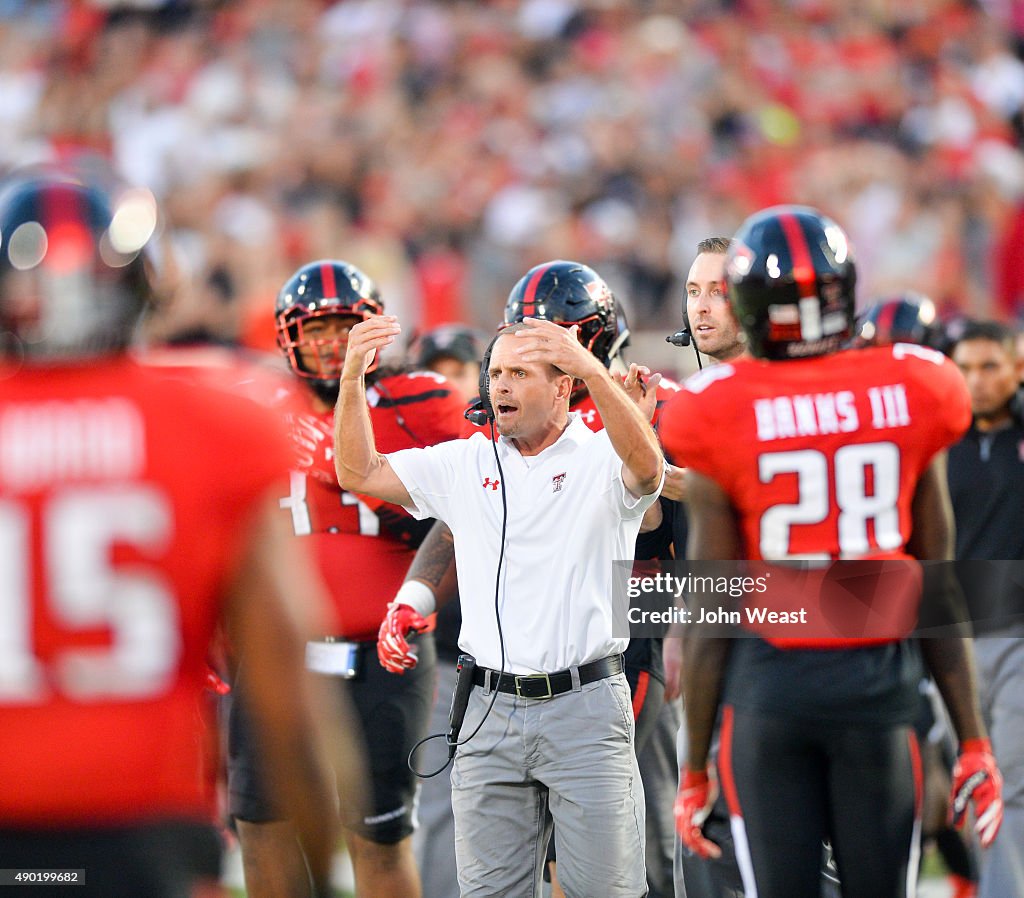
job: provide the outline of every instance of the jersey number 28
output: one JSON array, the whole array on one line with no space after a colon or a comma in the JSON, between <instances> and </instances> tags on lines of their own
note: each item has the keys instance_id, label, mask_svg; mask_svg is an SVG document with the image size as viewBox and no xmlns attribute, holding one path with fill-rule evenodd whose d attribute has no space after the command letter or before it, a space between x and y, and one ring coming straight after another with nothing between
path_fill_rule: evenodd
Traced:
<instances>
[{"instance_id":1,"label":"jersey number 28","mask_svg":"<svg viewBox=\"0 0 1024 898\"><path fill-rule=\"evenodd\" d=\"M838 533L828 539L838 545L840 557L857 557L873 552L899 549L904 542L900 532L898 505L900 477L900 455L898 447L892 442L849 444L838 449L832 459L831 472L828 455L818 450L808 449L766 453L758 457L759 482L766 485L781 475L796 475L798 501L772 506L760 518L760 553L764 559L777 560L795 557L828 560L830 552L792 553L792 527L802 525L819 525L828 519L832 494L838 510ZM873 524L873 534L869 532L868 522Z\"/></svg>"}]
</instances>

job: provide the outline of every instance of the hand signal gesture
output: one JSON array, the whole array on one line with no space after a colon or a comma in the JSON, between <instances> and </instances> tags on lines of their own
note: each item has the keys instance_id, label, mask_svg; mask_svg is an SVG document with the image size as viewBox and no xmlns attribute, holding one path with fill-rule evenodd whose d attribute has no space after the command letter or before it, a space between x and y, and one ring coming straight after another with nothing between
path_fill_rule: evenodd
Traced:
<instances>
[{"instance_id":1,"label":"hand signal gesture","mask_svg":"<svg viewBox=\"0 0 1024 898\"><path fill-rule=\"evenodd\" d=\"M392 343L401 331L397 317L388 315L376 315L356 324L349 333L342 378L351 379L363 376L373 360L376 353Z\"/></svg>"}]
</instances>

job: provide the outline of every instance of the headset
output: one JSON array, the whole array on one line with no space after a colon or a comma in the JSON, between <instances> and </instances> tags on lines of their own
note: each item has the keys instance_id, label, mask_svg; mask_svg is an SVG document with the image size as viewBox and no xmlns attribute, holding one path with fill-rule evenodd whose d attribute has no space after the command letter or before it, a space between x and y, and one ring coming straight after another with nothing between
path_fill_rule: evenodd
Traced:
<instances>
[{"instance_id":1,"label":"headset","mask_svg":"<svg viewBox=\"0 0 1024 898\"><path fill-rule=\"evenodd\" d=\"M499 639L501 663L497 679L493 683L490 703L475 729L463 739L457 739L458 727L451 727L447 733L432 734L422 739L413 746L407 760L408 768L418 777L424 779L433 777L444 771L452 761L457 747L468 743L478 732L489 715L497 697L502 679L506 675L505 666L506 653L499 610L500 596L500 576L505 554L507 530L508 508L505 479L497 447L497 436L494 423L495 417L490 395L490 379L489 370L492 353L497 341L503 334L500 330L490 341L484 352L481 364L479 380L479 396L464 413L464 417L476 426L490 425L490 438L496 464L502 499L502 519L499 557L495 572L494 611ZM448 750L448 758L442 766L432 772L424 773L415 767L414 757L420 746L432 740L444 737ZM462 689L463 661L460 655L459 677L453 702L453 707L458 700L458 693ZM473 670L471 665L464 674L471 678ZM464 697L468 698L468 688Z\"/></svg>"},{"instance_id":2,"label":"headset","mask_svg":"<svg viewBox=\"0 0 1024 898\"><path fill-rule=\"evenodd\" d=\"M503 335L500 330L489 342L483 354L479 375L478 388L478 397L464 413L464 418L474 425L481 427L491 424L492 428L491 438L493 443L494 434L493 430L494 412L490 396L490 379L489 370L492 354L497 341Z\"/></svg>"},{"instance_id":3,"label":"headset","mask_svg":"<svg viewBox=\"0 0 1024 898\"><path fill-rule=\"evenodd\" d=\"M678 347L693 346L699 370L702 370L702 366L701 355L692 336L688 319L686 314L684 302L683 319L683 327L678 331L666 337L666 341Z\"/></svg>"}]
</instances>

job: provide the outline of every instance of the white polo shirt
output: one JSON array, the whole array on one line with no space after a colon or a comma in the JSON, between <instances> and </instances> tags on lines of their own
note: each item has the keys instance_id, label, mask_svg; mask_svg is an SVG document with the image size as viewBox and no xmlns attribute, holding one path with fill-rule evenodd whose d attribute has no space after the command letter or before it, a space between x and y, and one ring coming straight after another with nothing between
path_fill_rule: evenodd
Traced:
<instances>
[{"instance_id":1,"label":"white polo shirt","mask_svg":"<svg viewBox=\"0 0 1024 898\"><path fill-rule=\"evenodd\" d=\"M661 489L637 500L628 493L621 478L622 464L604 431L593 433L575 412L558 440L536 456L524 457L503 437L497 443L508 501L506 548L499 590L499 608L506 653L505 669L517 674L552 672L624 651L629 639L612 635L613 561L632 560L643 513L654 503ZM499 669L501 656L494 609L496 568L499 559L502 518L502 495L491 441L479 432L468 439L447 442L423 449L406 449L386 456L416 505L407 508L418 519L434 517L447 523L454 535L463 623L459 643L482 666Z\"/></svg>"}]
</instances>

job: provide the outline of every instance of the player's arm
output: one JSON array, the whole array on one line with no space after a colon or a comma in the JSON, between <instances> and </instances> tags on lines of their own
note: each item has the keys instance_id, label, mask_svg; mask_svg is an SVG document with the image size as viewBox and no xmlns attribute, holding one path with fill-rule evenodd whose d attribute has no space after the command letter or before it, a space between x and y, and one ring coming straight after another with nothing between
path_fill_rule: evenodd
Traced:
<instances>
[{"instance_id":1,"label":"player's arm","mask_svg":"<svg viewBox=\"0 0 1024 898\"><path fill-rule=\"evenodd\" d=\"M358 805L363 778L361 757L352 736L356 729L344 718L344 710L325 706L304 667L304 645L310 620L308 607L321 607L322 586L315 573L316 566L305 554L304 543L290 535L287 518L280 514L275 496L266 498L258 507L245 542L243 554L226 593L225 622L231 643L246 660L246 699L268 766L281 794L274 796L288 818L293 822L307 856L315 883L328 884L331 862L339 833L337 806L338 796L348 809ZM331 762L338 772L337 793Z\"/></svg>"},{"instance_id":2,"label":"player's arm","mask_svg":"<svg viewBox=\"0 0 1024 898\"><path fill-rule=\"evenodd\" d=\"M691 770L700 770L706 766L720 699L723 676L732 640L727 638L710 636L700 624L687 624L682 627L682 682L689 746L687 765ZM740 555L741 547L738 523L728 496L714 480L690 470L687 474L690 519L687 558L694 561L709 561L735 559ZM699 606L691 606L694 621L699 618ZM718 600L710 592L706 597L710 605Z\"/></svg>"},{"instance_id":3,"label":"player's arm","mask_svg":"<svg viewBox=\"0 0 1024 898\"><path fill-rule=\"evenodd\" d=\"M953 634L928 637L919 640L923 657L944 701L959 741L959 755L953 774L951 817L956 824L963 824L969 804L973 804L976 818L975 827L982 845L987 847L997 835L1002 819L1001 776L995 761L979 707L973 651L963 597L951 563L925 565L923 604L931 625ZM913 536L907 547L918 559L950 563L954 556L954 520L947 482L945 453L940 453L931 463L918 483L912 506Z\"/></svg>"},{"instance_id":4,"label":"player's arm","mask_svg":"<svg viewBox=\"0 0 1024 898\"><path fill-rule=\"evenodd\" d=\"M401 506L413 505L410 495L384 455L377 452L365 391L365 373L375 354L394 341L400 329L395 316L372 316L354 326L350 332L335 413L334 451L336 473L342 489L377 497Z\"/></svg>"},{"instance_id":5,"label":"player's arm","mask_svg":"<svg viewBox=\"0 0 1024 898\"><path fill-rule=\"evenodd\" d=\"M688 737L688 754L681 773L679 790L674 809L677 830L687 848L702 857L720 857L721 848L703 836L702 826L714 801L716 789L708 763L712 736L721 696L722 682L731 645L730 639L709 634L702 624L690 623L683 628L682 657L682 685ZM691 521L687 557L695 561L711 561L737 558L740 550L739 530L733 509L725 493L713 479L689 471L688 476ZM699 618L699 606L691 603L694 621Z\"/></svg>"},{"instance_id":6,"label":"player's arm","mask_svg":"<svg viewBox=\"0 0 1024 898\"><path fill-rule=\"evenodd\" d=\"M379 630L377 648L379 662L389 672L399 674L416 666L418 657L414 647L409 645L408 638L410 632L421 632L427 628L427 616L453 598L457 591L454 539L450 528L441 521L436 521L415 555L404 582L393 600L388 606L388 612Z\"/></svg>"},{"instance_id":7,"label":"player's arm","mask_svg":"<svg viewBox=\"0 0 1024 898\"><path fill-rule=\"evenodd\" d=\"M948 635L921 639L921 646L924 657L947 706L956 732L961 740L984 737L984 727L977 698L973 653L962 593L950 563L924 565L923 615L930 626L941 626ZM951 562L954 556L955 530L952 508L947 486L945 453L940 453L927 468L918 483L912 506L912 537L908 544L910 553L922 561Z\"/></svg>"},{"instance_id":8,"label":"player's arm","mask_svg":"<svg viewBox=\"0 0 1024 898\"><path fill-rule=\"evenodd\" d=\"M427 586L434 598L435 606L430 611L445 605L457 594L457 582L455 560L454 537L448 525L441 521L436 521L427 535L416 554L406 575L406 583L417 582Z\"/></svg>"}]
</instances>

